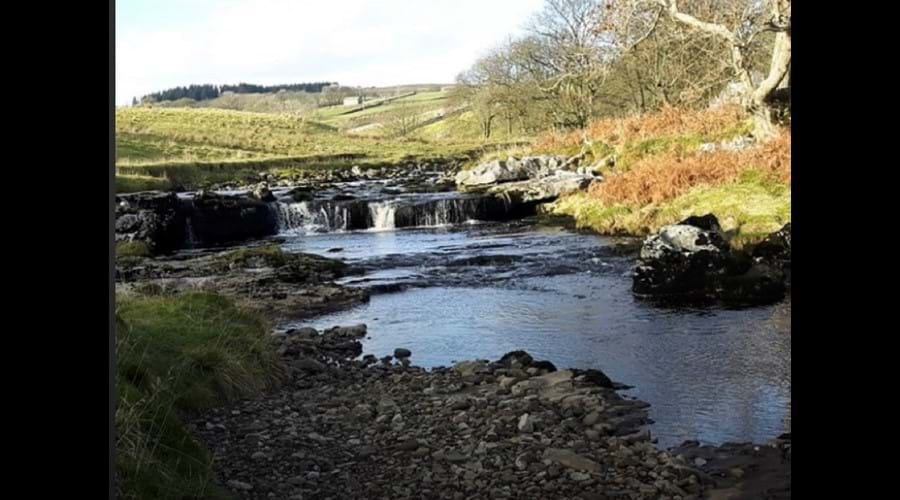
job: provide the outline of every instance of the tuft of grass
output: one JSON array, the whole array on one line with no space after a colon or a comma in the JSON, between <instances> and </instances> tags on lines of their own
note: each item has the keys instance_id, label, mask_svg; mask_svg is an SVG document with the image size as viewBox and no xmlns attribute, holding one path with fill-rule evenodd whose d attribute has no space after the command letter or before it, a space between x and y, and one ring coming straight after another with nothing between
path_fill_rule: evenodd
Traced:
<instances>
[{"instance_id":1,"label":"tuft of grass","mask_svg":"<svg viewBox=\"0 0 900 500\"><path fill-rule=\"evenodd\" d=\"M227 493L211 486L210 453L192 438L183 421L185 416L223 401L256 393L283 377L283 368L269 341L269 329L264 320L221 296L206 292L189 292L176 295L117 296L116 347L116 464L124 498L227 498Z\"/></svg>"},{"instance_id":2,"label":"tuft of grass","mask_svg":"<svg viewBox=\"0 0 900 500\"><path fill-rule=\"evenodd\" d=\"M152 253L147 243L140 241L118 241L116 244L116 248L115 252L117 257L149 257Z\"/></svg>"}]
</instances>

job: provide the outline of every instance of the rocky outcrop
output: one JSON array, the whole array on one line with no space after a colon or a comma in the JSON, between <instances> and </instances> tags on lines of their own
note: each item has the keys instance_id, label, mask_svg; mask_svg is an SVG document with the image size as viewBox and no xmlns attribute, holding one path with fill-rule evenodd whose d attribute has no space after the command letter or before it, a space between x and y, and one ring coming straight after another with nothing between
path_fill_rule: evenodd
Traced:
<instances>
[{"instance_id":1,"label":"rocky outcrop","mask_svg":"<svg viewBox=\"0 0 900 500\"><path fill-rule=\"evenodd\" d=\"M779 255L777 251L766 249L781 248L776 244L777 236L771 235L772 243L761 247L759 258L751 258L744 252L733 250L722 235L718 221L711 214L700 217L692 217L678 224L663 227L644 241L633 277L633 290L637 295L678 300L719 300L736 304L757 304L770 303L782 299L785 292L785 277L782 266L774 264L776 257L763 257L763 255Z\"/></svg>"},{"instance_id":2,"label":"rocky outcrop","mask_svg":"<svg viewBox=\"0 0 900 500\"><path fill-rule=\"evenodd\" d=\"M179 199L175 193L147 192L117 196L116 219L116 241L142 241L155 254L167 253L182 248L212 246L269 236L277 232L276 216L269 203L263 200L275 200L263 182L248 195L223 195L199 190L193 198Z\"/></svg>"},{"instance_id":3,"label":"rocky outcrop","mask_svg":"<svg viewBox=\"0 0 900 500\"><path fill-rule=\"evenodd\" d=\"M116 220L115 233L116 241L137 241L145 243L150 251L154 253L164 253L182 247L185 235L185 227L179 201L175 193L151 192L144 192L127 195L116 195Z\"/></svg>"},{"instance_id":4,"label":"rocky outcrop","mask_svg":"<svg viewBox=\"0 0 900 500\"><path fill-rule=\"evenodd\" d=\"M567 171L557 171L550 175L543 177L521 181L500 184L489 189L489 193L520 203L544 202L553 200L562 195L586 188L595 178L594 176Z\"/></svg>"},{"instance_id":5,"label":"rocky outcrop","mask_svg":"<svg viewBox=\"0 0 900 500\"><path fill-rule=\"evenodd\" d=\"M772 268L779 270L785 275L786 286L790 287L791 277L791 223L788 223L778 231L769 235L761 242L752 249L751 256L755 262L765 264Z\"/></svg>"},{"instance_id":6,"label":"rocky outcrop","mask_svg":"<svg viewBox=\"0 0 900 500\"><path fill-rule=\"evenodd\" d=\"M494 160L480 164L471 169L463 170L457 173L455 179L457 185L463 188L473 188L484 187L505 182L517 181L542 177L550 175L559 170L566 164L567 158L556 156L535 156L518 159L511 157L506 160Z\"/></svg>"},{"instance_id":7,"label":"rocky outcrop","mask_svg":"<svg viewBox=\"0 0 900 500\"><path fill-rule=\"evenodd\" d=\"M483 163L471 169L458 172L455 179L458 188L465 190L484 190L497 197L512 203L534 203L550 201L564 194L585 188L593 180L597 178L590 169L581 168L575 171L569 169L571 160L565 157L553 156L535 156L518 159L511 157L506 160L496 160Z\"/></svg>"},{"instance_id":8,"label":"rocky outcrop","mask_svg":"<svg viewBox=\"0 0 900 500\"><path fill-rule=\"evenodd\" d=\"M264 237L275 234L278 228L275 215L268 204L248 196L230 196L201 191L188 202L185 215L189 219L193 237L203 246L214 245Z\"/></svg>"},{"instance_id":9,"label":"rocky outcrop","mask_svg":"<svg viewBox=\"0 0 900 500\"><path fill-rule=\"evenodd\" d=\"M282 252L277 246L267 245L234 250L205 253L188 257L125 259L116 262L116 290L123 293L178 293L184 290L209 290L228 296L240 303L256 310L273 321L292 320L326 312L330 312L365 301L369 296L364 290L336 285L333 280L356 272L340 261L309 254Z\"/></svg>"}]
</instances>

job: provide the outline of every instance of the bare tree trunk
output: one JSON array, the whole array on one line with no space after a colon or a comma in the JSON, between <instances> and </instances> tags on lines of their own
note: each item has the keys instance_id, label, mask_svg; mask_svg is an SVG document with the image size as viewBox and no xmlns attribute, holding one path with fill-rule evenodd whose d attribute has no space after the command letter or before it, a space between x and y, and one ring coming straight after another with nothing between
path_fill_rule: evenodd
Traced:
<instances>
[{"instance_id":1,"label":"bare tree trunk","mask_svg":"<svg viewBox=\"0 0 900 500\"><path fill-rule=\"evenodd\" d=\"M770 68L767 78L762 81L753 92L750 105L750 109L754 117L754 135L763 140L773 137L776 132L774 115L775 111L772 106L774 93L785 80L790 81L788 77L791 59L791 40L789 31L777 33L775 41Z\"/></svg>"}]
</instances>

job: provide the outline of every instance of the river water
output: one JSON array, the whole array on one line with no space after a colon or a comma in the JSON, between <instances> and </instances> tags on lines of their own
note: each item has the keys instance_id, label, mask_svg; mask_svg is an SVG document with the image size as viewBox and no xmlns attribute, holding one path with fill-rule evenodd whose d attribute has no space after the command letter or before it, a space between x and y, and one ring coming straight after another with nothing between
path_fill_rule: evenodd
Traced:
<instances>
[{"instance_id":1,"label":"river water","mask_svg":"<svg viewBox=\"0 0 900 500\"><path fill-rule=\"evenodd\" d=\"M365 229L349 230L347 211L311 206L281 207L283 248L339 258L364 269L364 274L343 279L347 285L368 287L374 292L370 301L357 307L288 326L326 327L362 323L369 325L363 352L383 356L402 346L411 350L413 364L429 368L468 359L497 359L510 350L522 349L561 368L599 368L615 381L634 387L623 393L650 403L651 433L665 449L692 438L708 444L767 440L790 430L791 344L791 298L775 305L740 309L666 307L636 299L630 290L635 253L623 241L577 232L527 219L503 222L471 221L481 208L467 200L468 208L446 201L419 203L422 213L399 229L395 219L403 207L381 200L370 203ZM428 199L453 200L454 196L442 194Z\"/></svg>"}]
</instances>

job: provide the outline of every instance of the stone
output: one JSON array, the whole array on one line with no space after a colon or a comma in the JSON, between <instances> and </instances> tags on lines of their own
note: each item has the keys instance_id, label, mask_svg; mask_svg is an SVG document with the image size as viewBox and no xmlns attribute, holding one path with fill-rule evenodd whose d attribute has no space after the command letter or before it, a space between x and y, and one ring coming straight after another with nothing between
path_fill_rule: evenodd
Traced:
<instances>
[{"instance_id":1,"label":"stone","mask_svg":"<svg viewBox=\"0 0 900 500\"><path fill-rule=\"evenodd\" d=\"M527 413L521 415L518 421L518 428L520 432L525 433L530 433L534 432L534 418Z\"/></svg>"},{"instance_id":2,"label":"stone","mask_svg":"<svg viewBox=\"0 0 900 500\"><path fill-rule=\"evenodd\" d=\"M544 451L543 458L572 469L592 472L596 472L600 471L600 465L596 462L584 456L577 454L571 450L555 448L548 448Z\"/></svg>"},{"instance_id":3,"label":"stone","mask_svg":"<svg viewBox=\"0 0 900 500\"><path fill-rule=\"evenodd\" d=\"M226 482L227 486L235 490L245 491L249 491L253 490L253 485L248 483L237 480L230 480Z\"/></svg>"}]
</instances>

